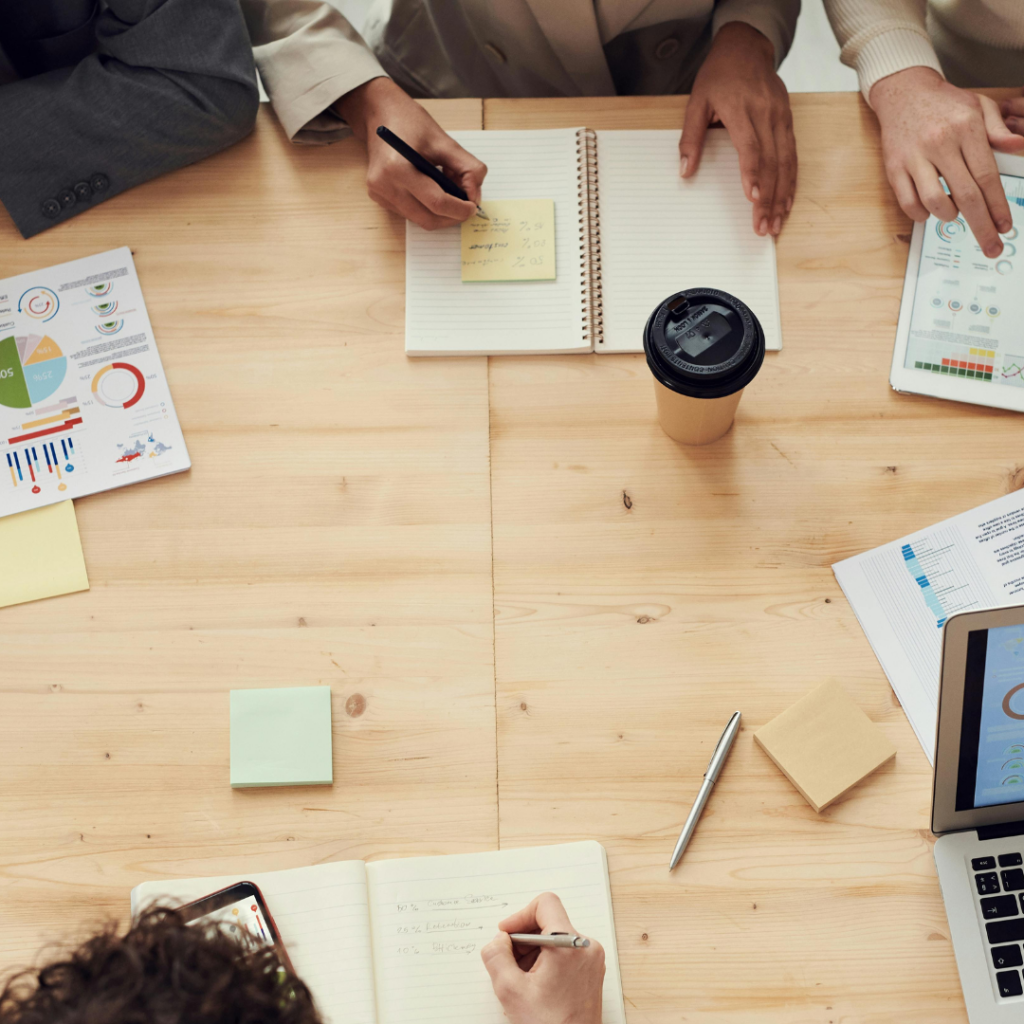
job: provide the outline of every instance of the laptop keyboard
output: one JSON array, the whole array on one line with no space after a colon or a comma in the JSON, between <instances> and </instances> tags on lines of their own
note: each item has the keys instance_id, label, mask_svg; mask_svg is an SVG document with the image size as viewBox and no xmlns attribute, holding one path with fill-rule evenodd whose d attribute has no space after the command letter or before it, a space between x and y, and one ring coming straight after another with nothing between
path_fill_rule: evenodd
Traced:
<instances>
[{"instance_id":1,"label":"laptop keyboard","mask_svg":"<svg viewBox=\"0 0 1024 1024\"><path fill-rule=\"evenodd\" d=\"M999 855L972 858L971 864L974 874L974 882L987 935L990 956L995 972L997 990L1002 999L1024 995L1020 968L1024 966L1021 944L1024 940L1024 860L1021 853L1008 853Z\"/></svg>"}]
</instances>

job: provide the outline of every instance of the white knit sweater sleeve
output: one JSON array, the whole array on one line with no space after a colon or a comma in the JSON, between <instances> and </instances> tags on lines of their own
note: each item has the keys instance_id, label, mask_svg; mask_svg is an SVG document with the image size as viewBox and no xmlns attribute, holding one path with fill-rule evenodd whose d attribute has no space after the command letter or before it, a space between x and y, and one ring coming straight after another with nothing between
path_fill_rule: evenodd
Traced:
<instances>
[{"instance_id":1,"label":"white knit sweater sleeve","mask_svg":"<svg viewBox=\"0 0 1024 1024\"><path fill-rule=\"evenodd\" d=\"M824 0L827 14L841 49L841 61L857 70L862 95L868 100L870 89L878 80L910 67L926 66L942 74L941 66L929 38L926 26L926 0Z\"/></svg>"}]
</instances>

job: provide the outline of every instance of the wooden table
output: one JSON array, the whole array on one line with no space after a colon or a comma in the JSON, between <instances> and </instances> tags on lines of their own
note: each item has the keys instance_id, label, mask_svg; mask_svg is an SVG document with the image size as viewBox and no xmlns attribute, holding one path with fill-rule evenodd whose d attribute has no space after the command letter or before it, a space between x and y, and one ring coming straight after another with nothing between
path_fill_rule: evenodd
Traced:
<instances>
[{"instance_id":1,"label":"wooden table","mask_svg":"<svg viewBox=\"0 0 1024 1024\"><path fill-rule=\"evenodd\" d=\"M289 146L266 110L253 137L222 155L149 184L27 242L0 221L0 277L131 243L194 467L191 473L76 502L92 591L0 612L0 967L29 962L42 942L126 913L128 888L146 878L270 869L340 858L454 852L597 837L609 849L627 1013L633 1023L966 1021L931 855L928 764L830 571L832 562L991 499L1024 483L1019 417L894 393L886 383L910 228L884 183L876 122L857 95L796 95L793 102L801 159L799 196L777 249L785 351L769 356L728 437L706 449L680 449L656 428L650 379L641 356L406 360L403 354L403 226L365 198L362 153L352 140L323 150ZM898 745L898 759L819 817L752 743L751 732L826 677L838 679ZM324 683L334 688L335 786L235 793L228 788L227 691L233 687ZM447 127L678 127L685 98L436 102L429 106ZM667 859L714 742L735 707L747 724L681 869L669 877Z\"/></svg>"}]
</instances>

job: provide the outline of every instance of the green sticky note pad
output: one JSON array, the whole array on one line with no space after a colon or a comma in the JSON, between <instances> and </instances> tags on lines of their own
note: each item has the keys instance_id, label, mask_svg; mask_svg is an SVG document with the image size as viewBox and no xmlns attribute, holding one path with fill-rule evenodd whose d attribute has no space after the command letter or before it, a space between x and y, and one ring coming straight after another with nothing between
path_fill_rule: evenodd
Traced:
<instances>
[{"instance_id":1,"label":"green sticky note pad","mask_svg":"<svg viewBox=\"0 0 1024 1024\"><path fill-rule=\"evenodd\" d=\"M230 780L232 788L304 785L327 785L333 783L331 704L331 687L283 688L235 690L230 691Z\"/></svg>"}]
</instances>

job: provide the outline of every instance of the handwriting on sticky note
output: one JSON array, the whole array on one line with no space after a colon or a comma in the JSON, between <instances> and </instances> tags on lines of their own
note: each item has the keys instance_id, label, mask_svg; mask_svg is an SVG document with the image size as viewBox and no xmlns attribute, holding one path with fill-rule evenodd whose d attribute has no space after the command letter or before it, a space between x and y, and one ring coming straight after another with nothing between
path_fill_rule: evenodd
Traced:
<instances>
[{"instance_id":1,"label":"handwriting on sticky note","mask_svg":"<svg viewBox=\"0 0 1024 1024\"><path fill-rule=\"evenodd\" d=\"M461 233L462 282L533 280L553 280L556 276L554 202L549 199L495 200L481 204L490 220L477 216L462 224Z\"/></svg>"}]
</instances>

